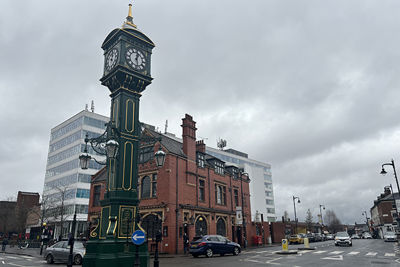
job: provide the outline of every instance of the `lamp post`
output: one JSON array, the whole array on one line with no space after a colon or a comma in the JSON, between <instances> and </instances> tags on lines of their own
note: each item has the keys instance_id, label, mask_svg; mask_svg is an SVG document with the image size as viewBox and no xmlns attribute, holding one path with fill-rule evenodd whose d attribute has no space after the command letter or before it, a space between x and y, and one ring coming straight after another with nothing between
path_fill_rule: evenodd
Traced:
<instances>
[{"instance_id":1,"label":"lamp post","mask_svg":"<svg viewBox=\"0 0 400 267\"><path fill-rule=\"evenodd\" d=\"M296 201L295 201L297 198L297 203L300 203L300 201L299 197L293 196L294 213L295 217L295 234L297 234L297 219L296 208L296 204L295 206Z\"/></svg>"},{"instance_id":2,"label":"lamp post","mask_svg":"<svg viewBox=\"0 0 400 267\"><path fill-rule=\"evenodd\" d=\"M380 174L384 175L388 174L387 173L384 168L384 166L392 166L394 174L394 175L396 182L398 191L400 194L400 189L398 180L394 161L393 158L390 163L386 163L382 164L382 169L380 173Z\"/></svg>"},{"instance_id":3,"label":"lamp post","mask_svg":"<svg viewBox=\"0 0 400 267\"><path fill-rule=\"evenodd\" d=\"M69 238L68 243L70 247L70 249L68 259L67 267L72 267L73 265L73 253L74 243L74 239L76 224L76 206L75 208L74 215L72 225L72 229Z\"/></svg>"},{"instance_id":4,"label":"lamp post","mask_svg":"<svg viewBox=\"0 0 400 267\"><path fill-rule=\"evenodd\" d=\"M369 233L369 226L368 222L367 211L363 211L362 214L363 215L365 215L366 219L366 223L368 230Z\"/></svg>"},{"instance_id":5,"label":"lamp post","mask_svg":"<svg viewBox=\"0 0 400 267\"><path fill-rule=\"evenodd\" d=\"M325 211L325 206L321 204L319 206L320 211L321 225L323 225L322 208L321 210L322 207Z\"/></svg>"},{"instance_id":6,"label":"lamp post","mask_svg":"<svg viewBox=\"0 0 400 267\"><path fill-rule=\"evenodd\" d=\"M385 175L388 173L385 170L384 166L392 166L397 187L399 195L400 195L400 189L398 180L395 165L393 158L390 163L386 163L382 164L382 169L380 173L380 174ZM396 207L396 218L399 218L398 214L397 205L394 196L393 190L392 189L393 198L395 203L394 203ZM397 220L398 225L399 224L399 220Z\"/></svg>"},{"instance_id":7,"label":"lamp post","mask_svg":"<svg viewBox=\"0 0 400 267\"><path fill-rule=\"evenodd\" d=\"M247 234L246 229L247 231L246 223L246 219L244 211L244 201L243 184L243 175L248 179L249 174L245 172L243 168L239 168L239 175L241 183L241 202L242 208L243 232L244 243L243 244L245 249L247 246Z\"/></svg>"}]
</instances>

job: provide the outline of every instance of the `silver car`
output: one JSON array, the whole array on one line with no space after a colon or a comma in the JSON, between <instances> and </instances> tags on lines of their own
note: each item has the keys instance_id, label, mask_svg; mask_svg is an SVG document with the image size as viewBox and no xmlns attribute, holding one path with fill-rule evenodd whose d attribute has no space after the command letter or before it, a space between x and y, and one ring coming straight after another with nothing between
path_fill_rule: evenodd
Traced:
<instances>
[{"instance_id":1,"label":"silver car","mask_svg":"<svg viewBox=\"0 0 400 267\"><path fill-rule=\"evenodd\" d=\"M70 251L70 246L68 245L68 241L60 241L46 249L44 255L46 262L50 264L56 262L67 262L68 260L69 255ZM75 241L74 243L73 258L73 264L77 265L81 265L82 264L82 260L85 254L85 249L84 244L80 241Z\"/></svg>"},{"instance_id":2,"label":"silver car","mask_svg":"<svg viewBox=\"0 0 400 267\"><path fill-rule=\"evenodd\" d=\"M393 232L388 232L390 231L386 232L384 236L384 240L385 242L389 241L393 241L393 242L397 241L397 237L395 233Z\"/></svg>"}]
</instances>

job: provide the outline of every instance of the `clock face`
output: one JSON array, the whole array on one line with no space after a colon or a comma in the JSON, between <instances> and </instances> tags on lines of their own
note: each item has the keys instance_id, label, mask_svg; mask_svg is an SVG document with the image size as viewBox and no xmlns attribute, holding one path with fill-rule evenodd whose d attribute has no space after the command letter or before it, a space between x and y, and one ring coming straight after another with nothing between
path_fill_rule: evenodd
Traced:
<instances>
[{"instance_id":1,"label":"clock face","mask_svg":"<svg viewBox=\"0 0 400 267\"><path fill-rule=\"evenodd\" d=\"M134 48L129 48L126 53L126 59L128 64L133 68L137 70L144 70L146 64L146 60L143 52L138 50Z\"/></svg>"},{"instance_id":2,"label":"clock face","mask_svg":"<svg viewBox=\"0 0 400 267\"><path fill-rule=\"evenodd\" d=\"M113 68L114 68L117 62L118 56L118 50L115 48L110 51L109 52L106 57L106 70L109 71Z\"/></svg>"}]
</instances>

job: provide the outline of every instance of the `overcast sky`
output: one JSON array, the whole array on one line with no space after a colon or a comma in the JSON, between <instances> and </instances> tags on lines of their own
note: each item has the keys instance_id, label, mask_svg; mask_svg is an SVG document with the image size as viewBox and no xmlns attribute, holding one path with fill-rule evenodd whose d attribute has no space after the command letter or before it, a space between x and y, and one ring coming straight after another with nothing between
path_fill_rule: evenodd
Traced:
<instances>
[{"instance_id":1,"label":"overcast sky","mask_svg":"<svg viewBox=\"0 0 400 267\"><path fill-rule=\"evenodd\" d=\"M281 217L286 209L293 219L293 195L300 197L302 203L297 206L300 219L304 219L308 208L316 219L320 203L333 210L344 223L364 222L363 211L368 211L384 186L395 183L390 167L386 176L378 175L382 163L400 159L400 89L400 1L370 1L254 0L250 1L214 0L190 1L136 0L133 7L134 23L156 43L152 58L153 83L148 86L141 99L140 120L163 129L168 118L170 132L181 135L181 120L187 112L197 121L197 137L205 139L206 145L216 147L217 138L227 139L227 147L248 153L249 157L272 165L277 218ZM86 103L95 100L95 112L108 116L110 107L109 89L100 85L104 58L101 44L110 31L121 26L128 12L128 0L66 1L24 1L2 0L0 4L0 141L0 200L15 195L18 190L42 192L51 128L85 108Z\"/></svg>"}]
</instances>

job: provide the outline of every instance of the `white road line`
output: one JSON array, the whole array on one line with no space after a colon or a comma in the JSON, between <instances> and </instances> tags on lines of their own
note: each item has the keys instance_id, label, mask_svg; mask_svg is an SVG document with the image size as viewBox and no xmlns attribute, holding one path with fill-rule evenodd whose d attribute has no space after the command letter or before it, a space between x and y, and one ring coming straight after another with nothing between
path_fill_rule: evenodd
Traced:
<instances>
[{"instance_id":1,"label":"white road line","mask_svg":"<svg viewBox=\"0 0 400 267\"><path fill-rule=\"evenodd\" d=\"M356 255L360 253L361 252L354 251L347 254L350 255Z\"/></svg>"},{"instance_id":2,"label":"white road line","mask_svg":"<svg viewBox=\"0 0 400 267\"><path fill-rule=\"evenodd\" d=\"M27 259L31 259L33 257L30 256L22 255L20 256Z\"/></svg>"},{"instance_id":3,"label":"white road line","mask_svg":"<svg viewBox=\"0 0 400 267\"><path fill-rule=\"evenodd\" d=\"M335 255L343 253L345 251L334 251L329 253L330 254L334 254Z\"/></svg>"},{"instance_id":4,"label":"white road line","mask_svg":"<svg viewBox=\"0 0 400 267\"><path fill-rule=\"evenodd\" d=\"M378 253L376 252L369 252L365 255L368 256L374 256Z\"/></svg>"},{"instance_id":5,"label":"white road line","mask_svg":"<svg viewBox=\"0 0 400 267\"><path fill-rule=\"evenodd\" d=\"M253 262L258 263L263 263L263 262L256 260L249 259L245 259L245 261Z\"/></svg>"},{"instance_id":6,"label":"white road line","mask_svg":"<svg viewBox=\"0 0 400 267\"><path fill-rule=\"evenodd\" d=\"M395 257L395 253L385 253L384 257L385 256L390 257Z\"/></svg>"},{"instance_id":7,"label":"white road line","mask_svg":"<svg viewBox=\"0 0 400 267\"><path fill-rule=\"evenodd\" d=\"M4 260L3 262L2 260L2 264L5 264Z\"/></svg>"},{"instance_id":8,"label":"white road line","mask_svg":"<svg viewBox=\"0 0 400 267\"><path fill-rule=\"evenodd\" d=\"M321 254L326 252L328 251L324 251L323 250L314 252L312 253L316 254Z\"/></svg>"},{"instance_id":9,"label":"white road line","mask_svg":"<svg viewBox=\"0 0 400 267\"><path fill-rule=\"evenodd\" d=\"M311 252L310 250L302 250L298 251L298 253L303 254Z\"/></svg>"},{"instance_id":10,"label":"white road line","mask_svg":"<svg viewBox=\"0 0 400 267\"><path fill-rule=\"evenodd\" d=\"M12 259L19 259L17 257L11 256L6 256L7 258Z\"/></svg>"},{"instance_id":11,"label":"white road line","mask_svg":"<svg viewBox=\"0 0 400 267\"><path fill-rule=\"evenodd\" d=\"M338 256L334 256L322 258L320 259L335 260L343 260L343 256L341 255L336 255Z\"/></svg>"}]
</instances>

